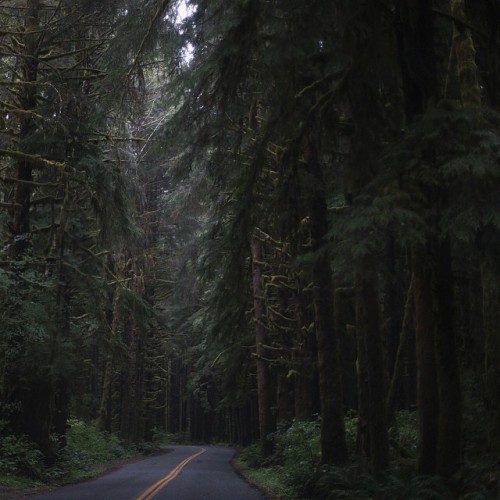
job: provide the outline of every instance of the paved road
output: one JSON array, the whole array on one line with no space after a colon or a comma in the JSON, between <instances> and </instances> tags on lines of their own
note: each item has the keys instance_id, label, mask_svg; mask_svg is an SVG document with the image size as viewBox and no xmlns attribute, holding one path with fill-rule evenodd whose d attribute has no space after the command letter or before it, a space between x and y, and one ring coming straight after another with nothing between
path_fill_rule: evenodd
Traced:
<instances>
[{"instance_id":1,"label":"paved road","mask_svg":"<svg viewBox=\"0 0 500 500\"><path fill-rule=\"evenodd\" d=\"M217 500L264 500L265 498L258 490L248 484L235 472L230 463L234 450L220 447L170 446L167 453L152 457L124 466L118 470L96 479L30 497L41 500L149 500L153 499L186 500L210 499Z\"/></svg>"}]
</instances>

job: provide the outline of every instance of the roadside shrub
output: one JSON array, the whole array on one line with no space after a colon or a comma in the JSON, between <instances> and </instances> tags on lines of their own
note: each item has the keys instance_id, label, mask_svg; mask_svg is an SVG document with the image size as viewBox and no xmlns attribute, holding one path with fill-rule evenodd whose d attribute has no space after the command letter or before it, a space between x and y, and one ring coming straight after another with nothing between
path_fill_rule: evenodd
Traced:
<instances>
[{"instance_id":1,"label":"roadside shrub","mask_svg":"<svg viewBox=\"0 0 500 500\"><path fill-rule=\"evenodd\" d=\"M74 479L89 477L93 468L97 464L104 463L121 458L125 458L137 455L140 451L138 447L133 445L126 445L118 436L98 430L94 425L72 418L69 422L69 428L66 435L66 446L59 450L57 462L45 473L47 482L56 482L65 481L69 478Z\"/></svg>"},{"instance_id":2,"label":"roadside shrub","mask_svg":"<svg viewBox=\"0 0 500 500\"><path fill-rule=\"evenodd\" d=\"M296 420L284 431L275 434L275 456L282 464L284 477L289 484L297 488L301 488L309 484L316 472L320 463L321 456L320 439L320 423L318 420L312 421L302 421Z\"/></svg>"},{"instance_id":3,"label":"roadside shrub","mask_svg":"<svg viewBox=\"0 0 500 500\"><path fill-rule=\"evenodd\" d=\"M262 467L263 462L263 458L260 447L259 443L255 443L243 449L239 455L239 459L242 464L247 467L252 468L257 468Z\"/></svg>"},{"instance_id":4,"label":"roadside shrub","mask_svg":"<svg viewBox=\"0 0 500 500\"><path fill-rule=\"evenodd\" d=\"M43 455L37 448L35 444L31 443L27 438L10 435L0 439L0 474L26 476L31 478L38 479L42 477L44 472Z\"/></svg>"},{"instance_id":5,"label":"roadside shrub","mask_svg":"<svg viewBox=\"0 0 500 500\"><path fill-rule=\"evenodd\" d=\"M155 427L153 430L152 441L155 445L166 444L190 444L189 434L186 432L170 433L162 429Z\"/></svg>"},{"instance_id":6,"label":"roadside shrub","mask_svg":"<svg viewBox=\"0 0 500 500\"><path fill-rule=\"evenodd\" d=\"M100 431L93 425L74 419L69 421L69 429L67 433L67 440L66 453L78 455L82 461L86 460L90 463L95 463L104 462L131 455L131 452L116 435Z\"/></svg>"}]
</instances>

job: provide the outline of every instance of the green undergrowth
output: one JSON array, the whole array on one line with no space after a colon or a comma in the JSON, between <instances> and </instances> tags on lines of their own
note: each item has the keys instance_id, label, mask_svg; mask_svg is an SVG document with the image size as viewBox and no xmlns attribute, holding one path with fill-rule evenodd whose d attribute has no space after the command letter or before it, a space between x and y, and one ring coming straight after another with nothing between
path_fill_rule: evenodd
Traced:
<instances>
[{"instance_id":1,"label":"green undergrowth","mask_svg":"<svg viewBox=\"0 0 500 500\"><path fill-rule=\"evenodd\" d=\"M236 465L245 476L260 487L272 500L311 499L334 500L341 499L362 500L487 500L499 498L500 473L494 473L491 460L475 458L467 460L460 471L448 481L438 477L418 476L415 471L416 465L418 437L416 416L414 412L402 411L397 414L395 421L390 429L391 457L390 467L383 475L376 477L371 474L367 462L359 457L355 458L345 467L324 466L320 461L320 421L294 421L290 425L281 427L273 436L274 452L270 457L263 458L257 443L242 450L236 460ZM356 456L356 438L357 420L355 416L346 418L346 434L351 458Z\"/></svg>"},{"instance_id":2,"label":"green undergrowth","mask_svg":"<svg viewBox=\"0 0 500 500\"><path fill-rule=\"evenodd\" d=\"M69 423L65 447L57 446L61 439L57 436L53 436L55 459L53 465L49 466L45 464L43 455L36 446L25 438L13 435L4 437L0 440L0 486L9 488L20 489L38 488L45 485L59 485L75 482L96 476L108 467L121 461L141 456L157 449L159 445L156 441L139 445L125 443L116 435L106 432L99 431L94 425L73 419Z\"/></svg>"}]
</instances>

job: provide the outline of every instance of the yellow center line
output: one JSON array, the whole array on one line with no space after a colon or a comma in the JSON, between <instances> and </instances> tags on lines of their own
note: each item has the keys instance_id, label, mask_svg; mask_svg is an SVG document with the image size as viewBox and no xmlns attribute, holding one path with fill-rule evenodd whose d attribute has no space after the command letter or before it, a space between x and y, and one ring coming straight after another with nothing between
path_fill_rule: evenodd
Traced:
<instances>
[{"instance_id":1,"label":"yellow center line","mask_svg":"<svg viewBox=\"0 0 500 500\"><path fill-rule=\"evenodd\" d=\"M182 461L167 475L158 481L149 488L142 494L136 500L150 500L156 496L159 492L162 489L170 482L177 477L184 467L191 461L206 451L203 447L200 451L188 457Z\"/></svg>"}]
</instances>

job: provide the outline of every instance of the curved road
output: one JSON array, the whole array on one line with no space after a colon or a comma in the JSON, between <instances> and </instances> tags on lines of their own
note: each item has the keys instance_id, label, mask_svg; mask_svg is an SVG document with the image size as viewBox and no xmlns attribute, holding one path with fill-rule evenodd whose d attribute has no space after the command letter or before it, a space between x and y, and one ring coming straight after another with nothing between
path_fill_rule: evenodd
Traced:
<instances>
[{"instance_id":1,"label":"curved road","mask_svg":"<svg viewBox=\"0 0 500 500\"><path fill-rule=\"evenodd\" d=\"M218 500L264 500L265 496L247 483L236 473L230 463L235 451L231 449L219 447L169 446L166 453L152 457L124 466L118 470L93 480L65 487L31 497L42 500L148 500L154 499L187 500L209 499Z\"/></svg>"}]
</instances>

